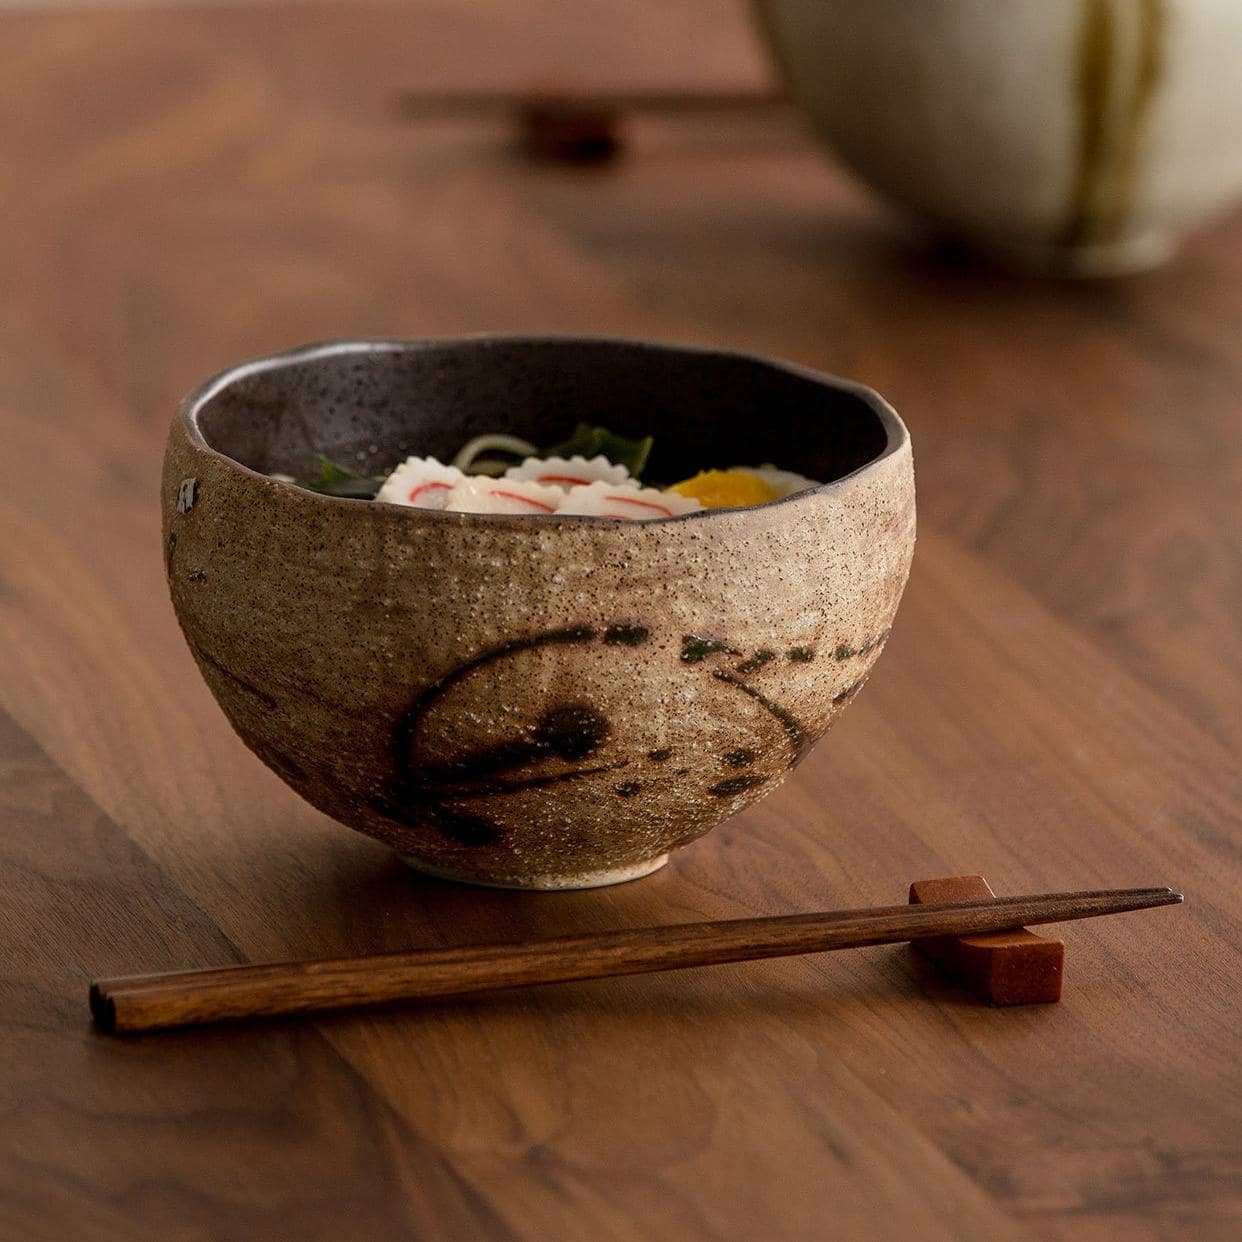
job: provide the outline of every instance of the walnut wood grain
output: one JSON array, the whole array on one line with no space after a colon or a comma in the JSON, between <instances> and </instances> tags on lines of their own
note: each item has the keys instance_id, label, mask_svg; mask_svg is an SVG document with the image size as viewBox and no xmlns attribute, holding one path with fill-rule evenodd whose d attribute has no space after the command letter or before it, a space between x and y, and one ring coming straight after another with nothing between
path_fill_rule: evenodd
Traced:
<instances>
[{"instance_id":1,"label":"walnut wood grain","mask_svg":"<svg viewBox=\"0 0 1242 1242\"><path fill-rule=\"evenodd\" d=\"M444 1215L473 1222L479 1236L506 1238L497 1220L391 1109L385 1108L319 1033L309 1029L219 1038L195 1032L135 1059L74 1017L82 980L91 963L119 969L137 953L168 964L192 954L237 960L237 952L208 917L170 884L167 877L7 716L0 712L0 864L5 900L0 1033L7 1071L0 1076L0 1238L51 1242L79 1233L108 1242L156 1236L344 1236L357 1229L379 1236L431 1236ZM280 1161L271 1160L273 1134L283 1135Z\"/></svg>"},{"instance_id":2,"label":"walnut wood grain","mask_svg":"<svg viewBox=\"0 0 1242 1242\"><path fill-rule=\"evenodd\" d=\"M0 703L25 733L0 749L8 782L0 844L0 1237L19 1239L387 1235L441 1239L878 1239L1233 1239L1242 1210L1237 1045L1242 893L1237 869L1242 588L1238 570L1242 224L1224 220L1164 272L1098 289L1005 279L909 245L895 219L831 164L788 118L634 119L627 157L603 174L537 169L510 157L504 125L399 120L391 105L403 89L521 89L552 67L612 88L761 89L766 74L740 9L727 3L432 4L301 4L0 14L4 236L0 237ZM323 821L242 750L203 688L165 602L155 518L159 455L174 401L203 376L242 357L339 334L414 335L489 329L593 331L697 341L771 352L875 383L904 413L915 441L922 524L912 580L885 656L840 727L784 788L644 882L611 891L545 897L473 892L414 878L381 848ZM984 872L1001 892L1179 881L1186 908L1065 928L1071 971L1060 1005L997 1013L976 1005L898 948L559 987L128 1044L91 1035L80 1002L90 977L180 965L340 956L900 901L912 876Z\"/></svg>"}]
</instances>

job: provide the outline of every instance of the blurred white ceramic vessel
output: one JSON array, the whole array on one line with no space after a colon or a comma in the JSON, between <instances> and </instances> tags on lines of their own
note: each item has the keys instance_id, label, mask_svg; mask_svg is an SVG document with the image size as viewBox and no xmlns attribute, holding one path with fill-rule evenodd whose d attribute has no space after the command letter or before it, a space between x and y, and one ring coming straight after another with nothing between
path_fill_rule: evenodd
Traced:
<instances>
[{"instance_id":1,"label":"blurred white ceramic vessel","mask_svg":"<svg viewBox=\"0 0 1242 1242\"><path fill-rule=\"evenodd\" d=\"M1005 261L1054 274L1111 275L1156 266L1172 254L1183 233L1242 199L1242 0L760 0L757 8L790 90L821 134L859 174L890 197Z\"/></svg>"}]
</instances>

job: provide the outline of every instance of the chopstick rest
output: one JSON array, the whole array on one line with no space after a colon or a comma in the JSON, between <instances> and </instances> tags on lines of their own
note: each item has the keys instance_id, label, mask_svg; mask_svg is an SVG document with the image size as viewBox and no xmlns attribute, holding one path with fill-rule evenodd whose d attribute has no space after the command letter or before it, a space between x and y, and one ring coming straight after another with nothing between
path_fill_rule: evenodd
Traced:
<instances>
[{"instance_id":1,"label":"chopstick rest","mask_svg":"<svg viewBox=\"0 0 1242 1242\"><path fill-rule=\"evenodd\" d=\"M1006 931L958 937L933 937L911 941L911 948L935 964L948 976L986 1003L1004 1005L1057 1002L1061 997L1064 961L1064 942L1041 937L1021 927ZM981 875L967 875L916 881L910 885L909 902L915 904L990 900L996 895Z\"/></svg>"}]
</instances>

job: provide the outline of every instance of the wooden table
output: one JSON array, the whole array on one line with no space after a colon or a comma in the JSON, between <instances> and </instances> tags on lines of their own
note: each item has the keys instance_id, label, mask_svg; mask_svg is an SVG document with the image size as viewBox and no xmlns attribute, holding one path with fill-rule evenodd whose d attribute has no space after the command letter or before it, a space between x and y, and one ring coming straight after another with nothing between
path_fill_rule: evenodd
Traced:
<instances>
[{"instance_id":1,"label":"wooden table","mask_svg":"<svg viewBox=\"0 0 1242 1242\"><path fill-rule=\"evenodd\" d=\"M930 252L812 145L787 113L635 120L623 161L592 170L539 166L512 154L499 120L400 120L392 102L403 87L517 87L552 73L609 86L759 89L767 73L740 8L724 3L419 3L389 7L182 8L0 15L0 444L0 927L0 1235L7 1239L955 1239L1236 1238L1240 1227L1239 846L1242 219L1222 222L1159 274L1096 287L1009 280ZM539 328L659 337L768 351L873 383L906 415L917 448L922 536L896 633L866 692L794 781L641 883L554 897L477 891L412 878L387 851L306 807L238 744L197 676L166 601L158 550L156 482L165 425L184 390L228 363L316 337L421 334ZM91 1031L85 1001L90 976L900 901L911 878L982 871L1000 892L1167 883L1186 889L1186 907L1069 926L1067 995L1058 1006L989 1010L898 947L126 1042Z\"/></svg>"}]
</instances>

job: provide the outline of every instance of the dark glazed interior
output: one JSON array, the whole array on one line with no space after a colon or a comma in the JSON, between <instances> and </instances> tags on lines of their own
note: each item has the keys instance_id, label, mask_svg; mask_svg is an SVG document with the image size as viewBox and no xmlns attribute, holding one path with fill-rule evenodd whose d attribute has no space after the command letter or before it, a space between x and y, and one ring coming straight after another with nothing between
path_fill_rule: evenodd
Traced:
<instances>
[{"instance_id":1,"label":"dark glazed interior","mask_svg":"<svg viewBox=\"0 0 1242 1242\"><path fill-rule=\"evenodd\" d=\"M310 477L317 473L317 452L365 474L382 474L410 453L449 461L467 439L481 433L506 432L545 446L567 436L577 421L601 424L627 436L655 435L655 449L645 477L665 484L705 468L769 462L828 483L880 457L889 445L889 427L864 396L803 373L742 355L599 340L481 338L351 352L303 352L239 375L210 394L199 409L198 426L207 445L258 472Z\"/></svg>"}]
</instances>

